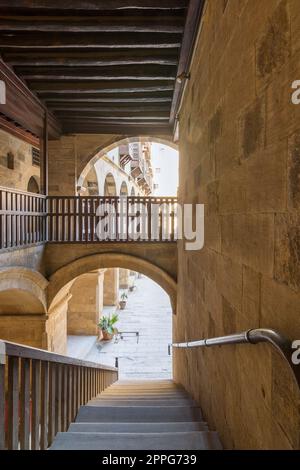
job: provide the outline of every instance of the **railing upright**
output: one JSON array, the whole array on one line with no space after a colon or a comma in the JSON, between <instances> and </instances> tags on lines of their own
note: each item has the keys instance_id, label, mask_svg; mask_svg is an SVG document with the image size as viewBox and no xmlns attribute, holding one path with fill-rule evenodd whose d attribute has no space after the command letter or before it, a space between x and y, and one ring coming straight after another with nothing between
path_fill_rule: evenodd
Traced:
<instances>
[{"instance_id":1,"label":"railing upright","mask_svg":"<svg viewBox=\"0 0 300 470\"><path fill-rule=\"evenodd\" d=\"M51 444L57 432L66 431L69 425L74 419L80 406L99 393L118 379L118 372L116 368L101 365L67 357L57 354L4 341L0 341L0 450L8 449L12 450L23 449L47 449Z\"/></svg>"}]
</instances>

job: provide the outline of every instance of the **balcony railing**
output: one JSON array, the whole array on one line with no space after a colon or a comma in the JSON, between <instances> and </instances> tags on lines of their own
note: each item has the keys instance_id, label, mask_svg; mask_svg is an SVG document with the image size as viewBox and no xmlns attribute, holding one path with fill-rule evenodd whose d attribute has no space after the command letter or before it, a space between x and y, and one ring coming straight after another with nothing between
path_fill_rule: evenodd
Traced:
<instances>
[{"instance_id":1,"label":"balcony railing","mask_svg":"<svg viewBox=\"0 0 300 470\"><path fill-rule=\"evenodd\" d=\"M118 242L168 242L176 240L176 214L177 198L129 197L110 197L90 196L88 197L48 197L48 242L88 243L117 241Z\"/></svg>"},{"instance_id":2,"label":"balcony railing","mask_svg":"<svg viewBox=\"0 0 300 470\"><path fill-rule=\"evenodd\" d=\"M47 241L46 220L46 196L0 187L0 249L5 248L18 247Z\"/></svg>"},{"instance_id":3,"label":"balcony railing","mask_svg":"<svg viewBox=\"0 0 300 470\"><path fill-rule=\"evenodd\" d=\"M0 187L0 249L16 248L41 242L58 243L89 243L112 242L171 242L177 240L177 198L169 197L144 197L130 196L126 197L76 196L44 196Z\"/></svg>"},{"instance_id":4,"label":"balcony railing","mask_svg":"<svg viewBox=\"0 0 300 470\"><path fill-rule=\"evenodd\" d=\"M115 368L68 357L42 350L0 340L0 449L18 449L31 450L47 449L51 444L57 432L65 432L74 419L80 406L86 403L118 379L118 370Z\"/></svg>"}]
</instances>

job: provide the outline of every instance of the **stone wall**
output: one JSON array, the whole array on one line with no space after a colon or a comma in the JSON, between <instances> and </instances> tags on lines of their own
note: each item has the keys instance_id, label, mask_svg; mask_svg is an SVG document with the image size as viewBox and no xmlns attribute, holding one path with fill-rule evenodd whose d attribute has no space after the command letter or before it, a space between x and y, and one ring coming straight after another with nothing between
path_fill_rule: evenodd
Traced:
<instances>
[{"instance_id":1,"label":"stone wall","mask_svg":"<svg viewBox=\"0 0 300 470\"><path fill-rule=\"evenodd\" d=\"M39 185L40 183L40 167L38 166L32 165L32 145L22 140L21 140L5 131L0 130L0 185L11 188L19 189L27 192L27 186L30 178L33 176Z\"/></svg>"},{"instance_id":2,"label":"stone wall","mask_svg":"<svg viewBox=\"0 0 300 470\"><path fill-rule=\"evenodd\" d=\"M71 135L63 136L58 140L49 141L49 195L75 195L76 191L77 181L85 167L100 149L104 148L123 136L107 135Z\"/></svg>"},{"instance_id":3,"label":"stone wall","mask_svg":"<svg viewBox=\"0 0 300 470\"><path fill-rule=\"evenodd\" d=\"M300 235L300 163L300 107L291 104L292 82L300 77L300 12L298 0L238 0L223 1L207 0L202 27L180 116L180 197L182 202L205 203L205 248L198 252L186 252L179 243L178 304L174 325L175 340L190 340L227 334L250 328L265 327L277 329L292 339L300 339L300 268L299 257ZM174 375L202 406L205 420L219 432L225 448L286 449L299 448L299 393L288 368L271 346L240 346L174 352Z\"/></svg>"},{"instance_id":4,"label":"stone wall","mask_svg":"<svg viewBox=\"0 0 300 470\"><path fill-rule=\"evenodd\" d=\"M106 269L104 276L103 297L103 304L106 306L117 306L119 302L119 268Z\"/></svg>"}]
</instances>

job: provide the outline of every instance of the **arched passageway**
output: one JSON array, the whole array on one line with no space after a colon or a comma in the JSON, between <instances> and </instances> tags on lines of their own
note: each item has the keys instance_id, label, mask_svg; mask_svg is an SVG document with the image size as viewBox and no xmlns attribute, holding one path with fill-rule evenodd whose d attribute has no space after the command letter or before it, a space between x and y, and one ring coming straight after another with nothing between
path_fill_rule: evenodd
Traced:
<instances>
[{"instance_id":1,"label":"arched passageway","mask_svg":"<svg viewBox=\"0 0 300 470\"><path fill-rule=\"evenodd\" d=\"M61 290L79 276L99 269L116 268L124 268L141 273L153 280L165 290L169 296L173 311L175 313L176 307L177 284L175 280L165 271L161 268L150 262L136 256L128 255L120 253L102 253L82 257L65 265L52 274L49 280L48 292L49 310L53 307L61 297Z\"/></svg>"},{"instance_id":2,"label":"arched passageway","mask_svg":"<svg viewBox=\"0 0 300 470\"><path fill-rule=\"evenodd\" d=\"M112 174L110 173L108 173L105 179L104 190L104 196L116 196L116 185L115 180Z\"/></svg>"},{"instance_id":3,"label":"arched passageway","mask_svg":"<svg viewBox=\"0 0 300 470\"><path fill-rule=\"evenodd\" d=\"M128 194L128 189L127 185L125 181L123 181L120 188L120 196L127 196Z\"/></svg>"},{"instance_id":4,"label":"arched passageway","mask_svg":"<svg viewBox=\"0 0 300 470\"><path fill-rule=\"evenodd\" d=\"M156 143L168 146L173 149L178 150L178 146L171 138L169 139L164 137L154 136L146 136L142 135L140 136L136 136L121 138L118 136L115 137L110 144L105 143L97 147L96 144L94 150L84 157L80 163L79 161L79 176L77 186L81 187L85 179L89 173L94 167L95 163L109 152L122 145L126 145L137 142L145 142Z\"/></svg>"}]
</instances>

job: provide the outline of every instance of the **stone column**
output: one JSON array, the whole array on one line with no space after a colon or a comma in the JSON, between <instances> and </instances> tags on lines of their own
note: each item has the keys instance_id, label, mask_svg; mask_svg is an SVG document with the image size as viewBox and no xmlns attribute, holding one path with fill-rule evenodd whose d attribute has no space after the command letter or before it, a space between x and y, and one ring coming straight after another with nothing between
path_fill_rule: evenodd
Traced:
<instances>
[{"instance_id":1,"label":"stone column","mask_svg":"<svg viewBox=\"0 0 300 470\"><path fill-rule=\"evenodd\" d=\"M118 305L119 299L119 268L110 268L112 269L107 269L104 276L104 305L110 306L117 305Z\"/></svg>"},{"instance_id":2,"label":"stone column","mask_svg":"<svg viewBox=\"0 0 300 470\"><path fill-rule=\"evenodd\" d=\"M129 285L129 270L121 268L119 270L119 285L120 289L128 289Z\"/></svg>"},{"instance_id":3,"label":"stone column","mask_svg":"<svg viewBox=\"0 0 300 470\"><path fill-rule=\"evenodd\" d=\"M67 328L68 334L75 335L97 335L98 329L97 325L103 309L103 287L104 269L79 276L73 284L70 290L72 297L69 303L68 314L68 324Z\"/></svg>"}]
</instances>

